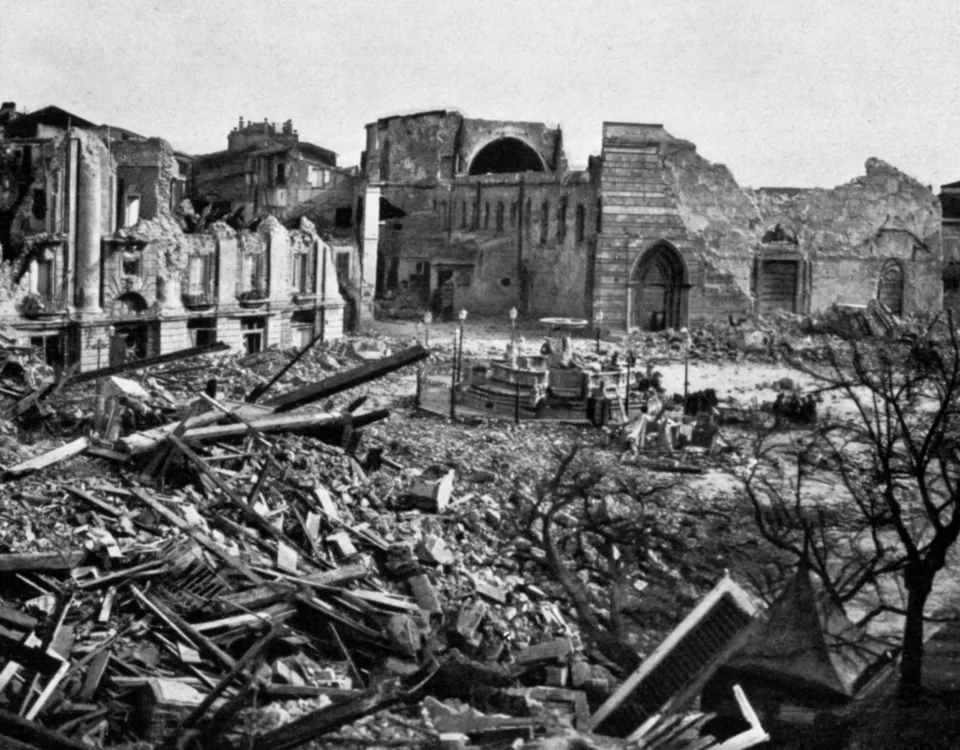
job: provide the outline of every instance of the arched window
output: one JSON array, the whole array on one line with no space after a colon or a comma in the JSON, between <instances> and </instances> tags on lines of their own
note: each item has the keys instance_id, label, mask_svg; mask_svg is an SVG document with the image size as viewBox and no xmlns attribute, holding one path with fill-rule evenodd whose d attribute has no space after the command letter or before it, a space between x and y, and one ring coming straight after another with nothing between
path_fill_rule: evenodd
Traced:
<instances>
[{"instance_id":1,"label":"arched window","mask_svg":"<svg viewBox=\"0 0 960 750\"><path fill-rule=\"evenodd\" d=\"M510 227L513 228L516 226L517 219L518 205L516 201L511 203L509 217Z\"/></svg>"},{"instance_id":2,"label":"arched window","mask_svg":"<svg viewBox=\"0 0 960 750\"><path fill-rule=\"evenodd\" d=\"M463 200L462 204L461 217L461 223L460 225L461 229L466 229L468 221L468 215L467 202Z\"/></svg>"},{"instance_id":3,"label":"arched window","mask_svg":"<svg viewBox=\"0 0 960 750\"><path fill-rule=\"evenodd\" d=\"M490 217L490 205L488 201L484 205L484 222L483 226L484 230L489 229Z\"/></svg>"},{"instance_id":4,"label":"arched window","mask_svg":"<svg viewBox=\"0 0 960 750\"><path fill-rule=\"evenodd\" d=\"M549 201L543 201L541 208L541 215L540 238L540 243L546 243L549 235Z\"/></svg>"},{"instance_id":5,"label":"arched window","mask_svg":"<svg viewBox=\"0 0 960 750\"><path fill-rule=\"evenodd\" d=\"M575 239L577 243L583 242L585 238L585 221L586 223L585 206L582 204L578 204L576 209L575 226Z\"/></svg>"},{"instance_id":6,"label":"arched window","mask_svg":"<svg viewBox=\"0 0 960 750\"><path fill-rule=\"evenodd\" d=\"M567 229L567 196L562 196L559 201L557 215L557 226L556 231L557 235L557 239L561 242L565 240Z\"/></svg>"},{"instance_id":7,"label":"arched window","mask_svg":"<svg viewBox=\"0 0 960 750\"><path fill-rule=\"evenodd\" d=\"M504 204L502 201L498 201L496 208L496 231L501 233L504 229Z\"/></svg>"}]
</instances>

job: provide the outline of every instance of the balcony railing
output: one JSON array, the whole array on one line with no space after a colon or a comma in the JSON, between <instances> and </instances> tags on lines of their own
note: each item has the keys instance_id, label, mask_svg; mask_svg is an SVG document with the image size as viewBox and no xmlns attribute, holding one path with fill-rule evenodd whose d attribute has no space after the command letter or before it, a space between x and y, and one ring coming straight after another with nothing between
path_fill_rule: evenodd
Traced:
<instances>
[{"instance_id":1,"label":"balcony railing","mask_svg":"<svg viewBox=\"0 0 960 750\"><path fill-rule=\"evenodd\" d=\"M36 293L31 293L24 298L20 305L21 314L25 317L33 319L47 317L57 317L65 314L67 310L65 298L61 295L44 295Z\"/></svg>"},{"instance_id":2,"label":"balcony railing","mask_svg":"<svg viewBox=\"0 0 960 750\"><path fill-rule=\"evenodd\" d=\"M199 288L193 288L182 294L182 302L184 307L195 309L209 308L215 306L217 302L217 298L214 290Z\"/></svg>"},{"instance_id":3,"label":"balcony railing","mask_svg":"<svg viewBox=\"0 0 960 750\"><path fill-rule=\"evenodd\" d=\"M237 289L236 297L240 305L246 307L258 307L264 305L269 299L269 292L265 284L256 284L249 288L245 289L238 286Z\"/></svg>"}]
</instances>

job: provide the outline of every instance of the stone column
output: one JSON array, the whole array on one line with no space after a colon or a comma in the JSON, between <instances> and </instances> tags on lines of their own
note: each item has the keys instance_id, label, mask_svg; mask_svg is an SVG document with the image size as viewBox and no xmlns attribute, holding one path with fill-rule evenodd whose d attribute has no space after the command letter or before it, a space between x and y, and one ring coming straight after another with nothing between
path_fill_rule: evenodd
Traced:
<instances>
[{"instance_id":1,"label":"stone column","mask_svg":"<svg viewBox=\"0 0 960 750\"><path fill-rule=\"evenodd\" d=\"M379 252L378 254L379 236L380 208L381 187L377 185L368 185L365 192L364 204L363 233L363 245L361 249L361 297L359 315L361 319L368 320L373 318L373 302L378 276Z\"/></svg>"},{"instance_id":2,"label":"stone column","mask_svg":"<svg viewBox=\"0 0 960 750\"><path fill-rule=\"evenodd\" d=\"M100 159L94 145L84 141L78 170L76 268L76 305L79 311L85 313L101 313L99 302L101 279L101 240L102 204Z\"/></svg>"}]
</instances>

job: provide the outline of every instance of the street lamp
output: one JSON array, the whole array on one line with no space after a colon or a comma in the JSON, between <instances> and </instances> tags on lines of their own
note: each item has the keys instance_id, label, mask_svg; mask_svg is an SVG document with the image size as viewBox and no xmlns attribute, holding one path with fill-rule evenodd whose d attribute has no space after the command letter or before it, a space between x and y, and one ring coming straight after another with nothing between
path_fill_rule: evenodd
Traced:
<instances>
[{"instance_id":1,"label":"street lamp","mask_svg":"<svg viewBox=\"0 0 960 750\"><path fill-rule=\"evenodd\" d=\"M429 348L429 337L430 327L433 321L433 317L432 313L428 309L425 313L423 317L423 321L425 328L425 336L424 343L425 347Z\"/></svg>"},{"instance_id":2,"label":"street lamp","mask_svg":"<svg viewBox=\"0 0 960 750\"><path fill-rule=\"evenodd\" d=\"M511 323L511 351L516 351L516 323L518 315L518 310L514 305L509 312L509 316Z\"/></svg>"},{"instance_id":3,"label":"street lamp","mask_svg":"<svg viewBox=\"0 0 960 750\"><path fill-rule=\"evenodd\" d=\"M594 316L595 335L596 347L596 353L600 355L600 344L601 332L600 325L603 319L603 311L597 311Z\"/></svg>"},{"instance_id":4,"label":"street lamp","mask_svg":"<svg viewBox=\"0 0 960 750\"><path fill-rule=\"evenodd\" d=\"M692 340L688 329L685 327L681 329L681 333L684 337L683 345L684 353L684 395L683 408L685 413L687 407L687 400L689 388L689 369L688 365L690 348L692 344Z\"/></svg>"},{"instance_id":5,"label":"street lamp","mask_svg":"<svg viewBox=\"0 0 960 750\"><path fill-rule=\"evenodd\" d=\"M468 314L464 307L461 309L458 315L459 323L459 353L456 359L456 374L458 382L461 378L462 370L464 331L464 325Z\"/></svg>"},{"instance_id":6,"label":"street lamp","mask_svg":"<svg viewBox=\"0 0 960 750\"><path fill-rule=\"evenodd\" d=\"M624 406L625 415L629 415L630 407L630 393L632 382L632 371L636 361L636 357L632 347L627 353L626 357L627 373Z\"/></svg>"}]
</instances>

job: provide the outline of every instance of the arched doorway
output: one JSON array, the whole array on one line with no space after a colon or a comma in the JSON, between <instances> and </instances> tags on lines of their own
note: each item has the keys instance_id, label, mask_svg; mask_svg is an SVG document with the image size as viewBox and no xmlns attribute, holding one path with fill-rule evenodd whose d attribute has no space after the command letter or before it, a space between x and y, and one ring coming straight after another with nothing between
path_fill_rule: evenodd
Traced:
<instances>
[{"instance_id":1,"label":"arched doorway","mask_svg":"<svg viewBox=\"0 0 960 750\"><path fill-rule=\"evenodd\" d=\"M516 138L504 137L487 144L476 155L471 162L469 169L469 175L475 175L523 172L529 171L540 172L545 171L544 163L540 156L531 146Z\"/></svg>"},{"instance_id":2,"label":"arched doorway","mask_svg":"<svg viewBox=\"0 0 960 750\"><path fill-rule=\"evenodd\" d=\"M646 252L636 264L631 281L631 326L646 330L656 331L671 327L679 327L681 323L682 294L685 287L685 268L681 257L675 249L665 244L658 244Z\"/></svg>"},{"instance_id":3,"label":"arched doorway","mask_svg":"<svg viewBox=\"0 0 960 750\"><path fill-rule=\"evenodd\" d=\"M896 260L888 260L882 267L879 280L877 298L882 303L894 314L901 316L903 309L904 276L902 266Z\"/></svg>"}]
</instances>

